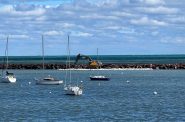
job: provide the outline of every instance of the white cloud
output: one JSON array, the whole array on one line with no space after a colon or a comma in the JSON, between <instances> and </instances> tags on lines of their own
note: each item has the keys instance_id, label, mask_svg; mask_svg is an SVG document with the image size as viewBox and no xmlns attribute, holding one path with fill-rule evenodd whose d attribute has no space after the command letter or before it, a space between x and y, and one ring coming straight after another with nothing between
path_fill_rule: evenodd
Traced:
<instances>
[{"instance_id":1,"label":"white cloud","mask_svg":"<svg viewBox=\"0 0 185 122\"><path fill-rule=\"evenodd\" d=\"M178 13L179 9L175 8L170 8L162 6L158 6L160 7L141 7L136 10L142 11L146 13L159 14L174 14Z\"/></svg>"},{"instance_id":2,"label":"white cloud","mask_svg":"<svg viewBox=\"0 0 185 122\"><path fill-rule=\"evenodd\" d=\"M0 8L0 13L3 14L9 14L17 16L38 16L42 15L46 12L44 8L40 8L40 7L29 10L23 10L25 11L21 10L23 11L19 10L15 10L17 9L15 8L20 6L7 5Z\"/></svg>"},{"instance_id":3,"label":"white cloud","mask_svg":"<svg viewBox=\"0 0 185 122\"><path fill-rule=\"evenodd\" d=\"M6 40L6 39L8 35L0 34L0 38L1 40L0 41L5 40Z\"/></svg>"},{"instance_id":4,"label":"white cloud","mask_svg":"<svg viewBox=\"0 0 185 122\"><path fill-rule=\"evenodd\" d=\"M0 13L11 13L9 12L14 11L14 9L12 5L7 5L0 7Z\"/></svg>"},{"instance_id":5,"label":"white cloud","mask_svg":"<svg viewBox=\"0 0 185 122\"><path fill-rule=\"evenodd\" d=\"M136 4L141 4L152 5L156 5L165 4L165 1L163 0L128 0L131 2L129 3Z\"/></svg>"},{"instance_id":6,"label":"white cloud","mask_svg":"<svg viewBox=\"0 0 185 122\"><path fill-rule=\"evenodd\" d=\"M135 29L131 28L122 27L118 32L120 33L127 34L136 34Z\"/></svg>"},{"instance_id":7,"label":"white cloud","mask_svg":"<svg viewBox=\"0 0 185 122\"><path fill-rule=\"evenodd\" d=\"M76 25L74 24L68 23L64 23L61 25L65 28L68 28L73 27Z\"/></svg>"},{"instance_id":8,"label":"white cloud","mask_svg":"<svg viewBox=\"0 0 185 122\"><path fill-rule=\"evenodd\" d=\"M110 30L108 29L113 30L120 30L122 28L119 26L109 26L105 27L102 29L107 29Z\"/></svg>"},{"instance_id":9,"label":"white cloud","mask_svg":"<svg viewBox=\"0 0 185 122\"><path fill-rule=\"evenodd\" d=\"M8 37L12 38L17 39L28 39L30 37L27 35L11 35Z\"/></svg>"},{"instance_id":10,"label":"white cloud","mask_svg":"<svg viewBox=\"0 0 185 122\"><path fill-rule=\"evenodd\" d=\"M75 31L71 33L72 36L81 37L90 37L94 35L89 33L83 32L75 32Z\"/></svg>"},{"instance_id":11,"label":"white cloud","mask_svg":"<svg viewBox=\"0 0 185 122\"><path fill-rule=\"evenodd\" d=\"M180 23L185 23L185 16L177 16L179 17L175 17L169 18L169 22L170 21L177 24Z\"/></svg>"},{"instance_id":12,"label":"white cloud","mask_svg":"<svg viewBox=\"0 0 185 122\"><path fill-rule=\"evenodd\" d=\"M20 34L21 35L16 34L12 35L0 34L0 38L2 39L6 39L8 37L14 39L28 39L30 37L28 35Z\"/></svg>"},{"instance_id":13,"label":"white cloud","mask_svg":"<svg viewBox=\"0 0 185 122\"><path fill-rule=\"evenodd\" d=\"M129 0L88 0L90 3L99 7L108 8L116 7L123 4L124 3L125 4L129 3Z\"/></svg>"},{"instance_id":14,"label":"white cloud","mask_svg":"<svg viewBox=\"0 0 185 122\"><path fill-rule=\"evenodd\" d=\"M44 21L48 18L45 16L40 16L34 20L38 21Z\"/></svg>"},{"instance_id":15,"label":"white cloud","mask_svg":"<svg viewBox=\"0 0 185 122\"><path fill-rule=\"evenodd\" d=\"M151 5L164 4L165 4L164 0L140 0L147 4Z\"/></svg>"},{"instance_id":16,"label":"white cloud","mask_svg":"<svg viewBox=\"0 0 185 122\"><path fill-rule=\"evenodd\" d=\"M52 36L63 35L64 33L60 31L51 30L53 31L50 31L44 32L44 35Z\"/></svg>"},{"instance_id":17,"label":"white cloud","mask_svg":"<svg viewBox=\"0 0 185 122\"><path fill-rule=\"evenodd\" d=\"M147 17L143 17L139 19L133 19L129 22L131 22L131 24L140 25L155 26L165 26L168 24L165 22L152 19L150 19Z\"/></svg>"},{"instance_id":18,"label":"white cloud","mask_svg":"<svg viewBox=\"0 0 185 122\"><path fill-rule=\"evenodd\" d=\"M112 16L106 15L108 16L105 15L94 14L90 15L84 15L80 16L81 18L86 19L98 19L111 20L115 20L120 19L116 16Z\"/></svg>"},{"instance_id":19,"label":"white cloud","mask_svg":"<svg viewBox=\"0 0 185 122\"><path fill-rule=\"evenodd\" d=\"M119 11L114 11L116 12L112 12L112 15L116 16L127 17L131 17L136 16L132 14L127 12Z\"/></svg>"},{"instance_id":20,"label":"white cloud","mask_svg":"<svg viewBox=\"0 0 185 122\"><path fill-rule=\"evenodd\" d=\"M44 14L45 13L45 9L41 8L38 8L33 10L27 11L13 11L12 13L13 15L24 16L39 16Z\"/></svg>"},{"instance_id":21,"label":"white cloud","mask_svg":"<svg viewBox=\"0 0 185 122\"><path fill-rule=\"evenodd\" d=\"M185 37L170 37L172 38L168 37L165 37L162 39L161 40L162 43L173 44L185 44Z\"/></svg>"}]
</instances>

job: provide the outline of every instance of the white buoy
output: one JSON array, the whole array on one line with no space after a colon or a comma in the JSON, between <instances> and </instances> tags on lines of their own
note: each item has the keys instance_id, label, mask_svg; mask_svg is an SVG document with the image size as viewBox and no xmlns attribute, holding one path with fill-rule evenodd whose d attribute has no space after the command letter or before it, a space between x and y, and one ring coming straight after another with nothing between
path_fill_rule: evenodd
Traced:
<instances>
[{"instance_id":1,"label":"white buoy","mask_svg":"<svg viewBox=\"0 0 185 122\"><path fill-rule=\"evenodd\" d=\"M84 81L79 81L82 83Z\"/></svg>"},{"instance_id":2,"label":"white buoy","mask_svg":"<svg viewBox=\"0 0 185 122\"><path fill-rule=\"evenodd\" d=\"M27 82L30 84L31 84L31 82Z\"/></svg>"},{"instance_id":3,"label":"white buoy","mask_svg":"<svg viewBox=\"0 0 185 122\"><path fill-rule=\"evenodd\" d=\"M51 94L51 90L49 93Z\"/></svg>"},{"instance_id":4,"label":"white buoy","mask_svg":"<svg viewBox=\"0 0 185 122\"><path fill-rule=\"evenodd\" d=\"M129 83L131 81L128 80L125 82Z\"/></svg>"},{"instance_id":5,"label":"white buoy","mask_svg":"<svg viewBox=\"0 0 185 122\"><path fill-rule=\"evenodd\" d=\"M159 94L155 91L152 93L155 95Z\"/></svg>"}]
</instances>

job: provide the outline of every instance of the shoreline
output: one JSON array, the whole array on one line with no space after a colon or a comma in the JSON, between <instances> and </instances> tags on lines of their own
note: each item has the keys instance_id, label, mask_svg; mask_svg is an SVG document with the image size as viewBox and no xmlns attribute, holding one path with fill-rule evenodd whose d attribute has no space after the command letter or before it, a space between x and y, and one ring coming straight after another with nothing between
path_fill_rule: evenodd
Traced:
<instances>
[{"instance_id":1,"label":"shoreline","mask_svg":"<svg viewBox=\"0 0 185 122\"><path fill-rule=\"evenodd\" d=\"M185 64L103 64L99 70L130 70L151 70L160 69L164 70L175 69L185 69ZM9 64L8 69L42 69L42 64ZM45 69L52 69L61 70L68 69L65 64L45 64ZM88 64L84 64L74 65L72 63L71 68L71 69L78 70L96 70L98 69L93 69L89 68ZM0 64L0 69L5 69L5 66L2 64Z\"/></svg>"}]
</instances>

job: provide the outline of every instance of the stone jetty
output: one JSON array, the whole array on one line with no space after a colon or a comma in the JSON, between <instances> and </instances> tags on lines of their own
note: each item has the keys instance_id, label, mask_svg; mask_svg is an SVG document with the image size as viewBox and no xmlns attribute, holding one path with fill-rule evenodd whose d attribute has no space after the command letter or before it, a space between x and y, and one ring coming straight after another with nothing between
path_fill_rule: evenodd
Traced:
<instances>
[{"instance_id":1,"label":"stone jetty","mask_svg":"<svg viewBox=\"0 0 185 122\"><path fill-rule=\"evenodd\" d=\"M185 69L185 64L105 64L100 67L102 68L108 69L115 68L113 69L118 68L120 69L121 68L126 69L131 68L140 69L144 68L159 69L167 70L170 69ZM42 64L9 64L9 69L42 69ZM66 65L64 64L45 64L45 69L66 69ZM71 68L82 69L89 69L88 65L86 64L80 64L78 65L71 65ZM4 68L3 64L0 64L0 69L4 69Z\"/></svg>"}]
</instances>

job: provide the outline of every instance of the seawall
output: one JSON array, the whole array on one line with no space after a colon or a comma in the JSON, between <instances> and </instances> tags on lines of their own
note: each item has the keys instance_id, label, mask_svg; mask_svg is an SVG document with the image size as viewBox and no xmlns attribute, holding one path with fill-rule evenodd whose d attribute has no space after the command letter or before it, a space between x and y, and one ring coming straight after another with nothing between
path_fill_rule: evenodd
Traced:
<instances>
[{"instance_id":1,"label":"seawall","mask_svg":"<svg viewBox=\"0 0 185 122\"><path fill-rule=\"evenodd\" d=\"M139 69L143 68L160 69L167 69L165 70L172 69L185 69L185 64L105 64L100 67L107 69L115 68L113 69L118 68L124 68L122 69L128 68L132 68ZM8 69L42 69L42 64L9 64ZM66 69L66 65L64 64L45 64L45 69ZM91 69L87 66L89 65L81 64L79 65L71 65L71 68L84 69ZM3 64L0 64L0 69L4 69L4 68Z\"/></svg>"}]
</instances>

